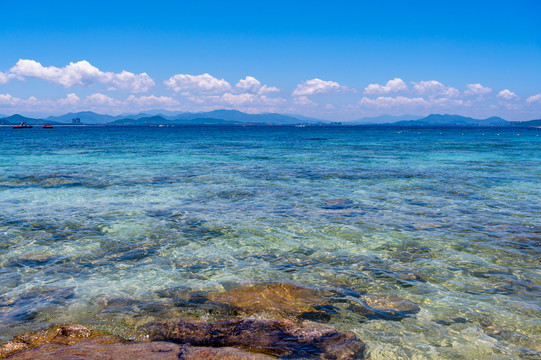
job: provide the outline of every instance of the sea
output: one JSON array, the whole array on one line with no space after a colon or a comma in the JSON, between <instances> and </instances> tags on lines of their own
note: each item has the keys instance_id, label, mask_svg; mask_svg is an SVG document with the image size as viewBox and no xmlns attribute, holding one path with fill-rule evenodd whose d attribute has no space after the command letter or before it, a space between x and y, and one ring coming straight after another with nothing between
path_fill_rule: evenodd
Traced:
<instances>
[{"instance_id":1,"label":"sea","mask_svg":"<svg viewBox=\"0 0 541 360\"><path fill-rule=\"evenodd\" d=\"M353 331L366 345L370 359L540 359L541 349L541 128L414 128L322 126L194 126L160 127L57 126L52 129L18 129L0 126L0 345L20 334L55 323L76 323L128 336L137 336L138 325L186 312L205 321L220 317L207 306L192 304L188 311L169 294L220 292L237 284L285 282L333 294L328 317L316 320L339 329ZM396 318L367 317L350 305L361 295L378 295L402 299L418 304L419 311Z\"/></svg>"}]
</instances>

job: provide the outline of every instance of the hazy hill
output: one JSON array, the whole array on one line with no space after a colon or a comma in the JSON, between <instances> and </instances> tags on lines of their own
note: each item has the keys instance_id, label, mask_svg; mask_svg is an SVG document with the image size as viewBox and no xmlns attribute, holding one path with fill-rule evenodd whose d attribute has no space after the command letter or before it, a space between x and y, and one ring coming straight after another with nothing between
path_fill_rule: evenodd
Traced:
<instances>
[{"instance_id":1,"label":"hazy hill","mask_svg":"<svg viewBox=\"0 0 541 360\"><path fill-rule=\"evenodd\" d=\"M143 117L136 119L128 118L120 119L107 123L110 125L129 125L140 126L151 125L170 124L174 124L174 121L168 120L161 116L151 116L149 117Z\"/></svg>"},{"instance_id":2,"label":"hazy hill","mask_svg":"<svg viewBox=\"0 0 541 360\"><path fill-rule=\"evenodd\" d=\"M512 122L510 122L498 117L492 117L485 119L477 119L457 115L441 114L432 114L427 117L415 120L393 122L391 125L402 126L510 126Z\"/></svg>"},{"instance_id":3,"label":"hazy hill","mask_svg":"<svg viewBox=\"0 0 541 360\"><path fill-rule=\"evenodd\" d=\"M515 126L524 127L541 127L541 119L536 119L538 120L531 120L527 121L515 122L511 123Z\"/></svg>"},{"instance_id":4,"label":"hazy hill","mask_svg":"<svg viewBox=\"0 0 541 360\"><path fill-rule=\"evenodd\" d=\"M307 118L300 119L292 116L273 113L251 114L244 113L236 110L215 110L210 112L188 113L181 113L176 116L168 115L159 114L152 116L140 116L146 113L137 114L127 117L113 120L108 122L109 125L141 125L172 124L236 124L240 123L259 124L268 124L291 125L297 124L302 122L317 123L323 123L323 120L313 119L307 120Z\"/></svg>"},{"instance_id":5,"label":"hazy hill","mask_svg":"<svg viewBox=\"0 0 541 360\"><path fill-rule=\"evenodd\" d=\"M134 122L134 124L142 124L146 121L151 124L155 121L161 120L155 117L160 117L167 121L173 121L178 124L187 122L190 123L197 119L214 119L219 122L244 123L258 123L288 125L297 124L301 122L306 123L327 123L327 121L299 116L299 117L274 113L250 114L245 113L235 110L217 110L206 112L199 112L195 113L187 112L171 111L156 109L134 114L126 114L115 116L103 114L99 114L89 111L65 114L60 116L49 116L46 121L56 121L62 123L71 123L73 118L81 118L81 123L88 124L108 124L118 125L132 123L130 120L138 120L144 118L143 122ZM198 120L197 123L202 122Z\"/></svg>"},{"instance_id":6,"label":"hazy hill","mask_svg":"<svg viewBox=\"0 0 541 360\"><path fill-rule=\"evenodd\" d=\"M303 123L328 123L329 121L324 120L316 118L310 117L305 116L297 114L282 114L288 116L295 118L299 120ZM339 121L341 120L336 120Z\"/></svg>"},{"instance_id":7,"label":"hazy hill","mask_svg":"<svg viewBox=\"0 0 541 360\"><path fill-rule=\"evenodd\" d=\"M132 119L138 119L144 117L160 116L168 120L172 120L177 118L180 114L185 114L188 112L176 111L172 111L161 109L155 109L151 110L146 110L140 113L124 113L117 116L115 120L127 118Z\"/></svg>"},{"instance_id":8,"label":"hazy hill","mask_svg":"<svg viewBox=\"0 0 541 360\"><path fill-rule=\"evenodd\" d=\"M118 116L115 116L103 114L98 114L91 111L83 111L85 112L69 113L59 116L50 116L46 118L47 122L55 121L60 123L64 123L71 124L73 118L80 118L82 124L104 124L115 120L119 118Z\"/></svg>"},{"instance_id":9,"label":"hazy hill","mask_svg":"<svg viewBox=\"0 0 541 360\"><path fill-rule=\"evenodd\" d=\"M150 117L143 117L136 119L130 118L126 118L113 121L107 124L114 126L137 126L160 125L232 125L239 124L239 122L215 118L197 118L181 119L171 120L167 119L162 116L152 116ZM260 122L252 121L254 122L243 122L240 124L264 124Z\"/></svg>"},{"instance_id":10,"label":"hazy hill","mask_svg":"<svg viewBox=\"0 0 541 360\"><path fill-rule=\"evenodd\" d=\"M135 125L139 126L150 125L176 125L189 124L193 125L242 124L264 124L293 125L301 123L306 124L329 124L329 121L306 117L301 115L269 113L250 114L235 110L218 110L194 113L188 112L170 111L157 109L134 114L116 115L98 114L91 111L69 113L59 116L50 116L45 119L39 119L27 117L18 114L0 117L0 124L5 125L16 124L23 122L35 125L44 123L59 124L71 124L73 118L79 118L83 124ZM432 114L423 118L413 115L404 115L400 116L384 115L373 117L367 117L352 121L344 121L342 125L364 125L371 124L399 126L520 126L533 126L537 127L541 126L541 119L528 121L514 122L507 121L499 117L492 117L485 119L477 119L458 115L440 114Z\"/></svg>"},{"instance_id":11,"label":"hazy hill","mask_svg":"<svg viewBox=\"0 0 541 360\"><path fill-rule=\"evenodd\" d=\"M313 123L320 122L328 122L321 120L313 121L315 120L307 121L292 116L273 113L251 114L244 113L236 110L215 110L210 112L188 113L180 114L175 120L190 120L200 118L206 118L221 119L227 121L239 123L262 123L269 124L292 125L302 122L309 122Z\"/></svg>"},{"instance_id":12,"label":"hazy hill","mask_svg":"<svg viewBox=\"0 0 541 360\"><path fill-rule=\"evenodd\" d=\"M5 125L13 124L13 125L21 123L21 122L25 122L30 125L35 125L42 124L46 122L48 122L42 119L38 119L26 117L18 114L16 114L0 119L0 124Z\"/></svg>"},{"instance_id":13,"label":"hazy hill","mask_svg":"<svg viewBox=\"0 0 541 360\"><path fill-rule=\"evenodd\" d=\"M224 120L223 119L209 118L193 118L195 119L183 120L177 120L177 123L181 124L190 125L221 125L219 124L226 125L232 125L237 124L237 122Z\"/></svg>"}]
</instances>

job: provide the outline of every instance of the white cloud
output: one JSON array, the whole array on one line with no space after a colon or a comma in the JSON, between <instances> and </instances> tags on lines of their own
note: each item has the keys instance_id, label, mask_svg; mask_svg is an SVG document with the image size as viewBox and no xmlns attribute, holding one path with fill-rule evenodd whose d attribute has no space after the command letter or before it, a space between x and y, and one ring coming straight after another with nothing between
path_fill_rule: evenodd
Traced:
<instances>
[{"instance_id":1,"label":"white cloud","mask_svg":"<svg viewBox=\"0 0 541 360\"><path fill-rule=\"evenodd\" d=\"M203 95L195 96L194 96L188 93L185 93L186 99L190 101L191 102L201 105L206 105L213 104L219 101L220 101L221 96L217 95L209 95L201 96Z\"/></svg>"},{"instance_id":2,"label":"white cloud","mask_svg":"<svg viewBox=\"0 0 541 360\"><path fill-rule=\"evenodd\" d=\"M524 107L520 104L504 102L500 102L500 106L508 110L512 110L516 111L521 109Z\"/></svg>"},{"instance_id":3,"label":"white cloud","mask_svg":"<svg viewBox=\"0 0 541 360\"><path fill-rule=\"evenodd\" d=\"M250 76L246 76L246 78L241 80L235 85L236 89L240 92L254 93L263 94L275 92L279 92L281 90L276 87L270 87L263 85L255 78Z\"/></svg>"},{"instance_id":4,"label":"white cloud","mask_svg":"<svg viewBox=\"0 0 541 360\"><path fill-rule=\"evenodd\" d=\"M260 82L256 79L255 78L247 75L245 79L238 80L240 81L234 86L241 92L250 92L254 93L258 92L261 88L262 86Z\"/></svg>"},{"instance_id":5,"label":"white cloud","mask_svg":"<svg viewBox=\"0 0 541 360\"><path fill-rule=\"evenodd\" d=\"M449 109L455 107L468 107L472 106L473 102L470 100L465 100L453 98L445 97L440 97L438 98L432 98L429 100L430 106L438 108L447 108Z\"/></svg>"},{"instance_id":6,"label":"white cloud","mask_svg":"<svg viewBox=\"0 0 541 360\"><path fill-rule=\"evenodd\" d=\"M264 95L245 93L240 94L224 93L220 99L229 104L236 106L258 105L273 106L278 105L286 100L279 98L271 98Z\"/></svg>"},{"instance_id":7,"label":"white cloud","mask_svg":"<svg viewBox=\"0 0 541 360\"><path fill-rule=\"evenodd\" d=\"M413 98L399 96L397 97L379 97L375 99L371 99L364 96L358 103L362 106L374 107L379 108L387 108L401 106L428 106L429 104L423 97Z\"/></svg>"},{"instance_id":8,"label":"white cloud","mask_svg":"<svg viewBox=\"0 0 541 360\"><path fill-rule=\"evenodd\" d=\"M466 85L467 89L464 93L467 95L476 96L482 96L491 92L492 90L491 88L482 86L481 84L477 83L475 84L468 84Z\"/></svg>"},{"instance_id":9,"label":"white cloud","mask_svg":"<svg viewBox=\"0 0 541 360\"><path fill-rule=\"evenodd\" d=\"M208 74L196 75L178 74L173 76L168 80L164 82L168 87L184 96L191 103L199 105L199 109L204 108L229 108L233 107L239 110L250 112L254 112L272 109L276 106L286 103L285 99L278 97L270 97L266 94L281 91L277 88L264 85L254 77L248 76L238 81L234 88L225 79L218 79Z\"/></svg>"},{"instance_id":10,"label":"white cloud","mask_svg":"<svg viewBox=\"0 0 541 360\"><path fill-rule=\"evenodd\" d=\"M447 86L439 82L434 80L427 81L413 82L411 83L414 84L414 90L418 93L422 95L435 96L439 96L456 97L460 95L460 91L455 88Z\"/></svg>"},{"instance_id":11,"label":"white cloud","mask_svg":"<svg viewBox=\"0 0 541 360\"><path fill-rule=\"evenodd\" d=\"M392 97L385 97L381 96L374 99L363 97L358 103L361 107L377 109L399 109L405 111L419 111L431 109L433 110L444 109L452 109L458 107L468 107L472 105L472 101L465 101L460 99L445 97L431 97L427 99L420 97L406 97L402 96Z\"/></svg>"},{"instance_id":12,"label":"white cloud","mask_svg":"<svg viewBox=\"0 0 541 360\"><path fill-rule=\"evenodd\" d=\"M348 87L343 86L336 82L330 81L326 81L316 78L304 82L297 85L296 89L291 93L295 96L302 96L320 94L342 91L346 90Z\"/></svg>"},{"instance_id":13,"label":"white cloud","mask_svg":"<svg viewBox=\"0 0 541 360\"><path fill-rule=\"evenodd\" d=\"M538 102L536 103L541 103L541 94L537 94L532 96L531 96L526 99L526 102L529 103Z\"/></svg>"},{"instance_id":14,"label":"white cloud","mask_svg":"<svg viewBox=\"0 0 541 360\"><path fill-rule=\"evenodd\" d=\"M4 84L8 82L9 81L11 77L10 75L6 73L0 72L0 84Z\"/></svg>"},{"instance_id":15,"label":"white cloud","mask_svg":"<svg viewBox=\"0 0 541 360\"><path fill-rule=\"evenodd\" d=\"M38 61L24 59L20 59L10 70L10 74L21 80L28 78L37 78L61 85L68 88L76 85L81 86L89 86L97 83L113 85L121 89L130 91L135 93L148 91L154 85L154 81L146 73L136 74L130 72L124 71L120 73L104 72L95 67L85 60L73 63L61 68L53 66L44 67Z\"/></svg>"},{"instance_id":16,"label":"white cloud","mask_svg":"<svg viewBox=\"0 0 541 360\"><path fill-rule=\"evenodd\" d=\"M408 89L407 85L402 79L398 78L393 79L388 81L386 85L374 84L369 84L364 90L364 94L384 94L394 92L407 91Z\"/></svg>"},{"instance_id":17,"label":"white cloud","mask_svg":"<svg viewBox=\"0 0 541 360\"><path fill-rule=\"evenodd\" d=\"M56 102L48 99L44 100L38 99L36 97L32 96L26 99L18 98L11 95L11 94L6 93L4 94L0 94L0 111L8 111L21 112L26 110L43 109L50 109L52 104L56 104ZM57 101L64 100L66 99L60 99Z\"/></svg>"},{"instance_id":18,"label":"white cloud","mask_svg":"<svg viewBox=\"0 0 541 360\"><path fill-rule=\"evenodd\" d=\"M95 93L85 98L85 103L92 106L96 106L109 107L118 106L122 103L120 101L112 98L106 95L99 93Z\"/></svg>"},{"instance_id":19,"label":"white cloud","mask_svg":"<svg viewBox=\"0 0 541 360\"><path fill-rule=\"evenodd\" d=\"M0 94L0 105L9 106L13 106L21 103L23 100L19 98L14 97L10 94L6 93L4 94Z\"/></svg>"},{"instance_id":20,"label":"white cloud","mask_svg":"<svg viewBox=\"0 0 541 360\"><path fill-rule=\"evenodd\" d=\"M140 93L147 92L150 88L154 86L154 82L147 73L136 74L129 72L123 70L120 74L114 74L112 81L114 85L123 90L128 90L135 93Z\"/></svg>"},{"instance_id":21,"label":"white cloud","mask_svg":"<svg viewBox=\"0 0 541 360\"><path fill-rule=\"evenodd\" d=\"M231 90L231 86L225 79L218 79L206 73L200 75L178 74L174 75L164 82L165 85L176 92L187 92L216 93L225 92Z\"/></svg>"},{"instance_id":22,"label":"white cloud","mask_svg":"<svg viewBox=\"0 0 541 360\"><path fill-rule=\"evenodd\" d=\"M519 98L515 93L507 89L500 91L497 95L497 96L506 100L514 100Z\"/></svg>"},{"instance_id":23,"label":"white cloud","mask_svg":"<svg viewBox=\"0 0 541 360\"><path fill-rule=\"evenodd\" d=\"M306 96L301 96L294 98L294 100L293 100L296 105L307 106L316 106L317 104L311 100Z\"/></svg>"},{"instance_id":24,"label":"white cloud","mask_svg":"<svg viewBox=\"0 0 541 360\"><path fill-rule=\"evenodd\" d=\"M148 96L140 96L130 95L124 100L119 100L100 93L96 93L86 97L82 102L74 97L70 105L83 106L90 106L91 108L95 108L118 111L119 110L133 110L146 109L156 107L172 108L179 105L179 102L171 97L150 95ZM70 94L67 99L69 100Z\"/></svg>"},{"instance_id":25,"label":"white cloud","mask_svg":"<svg viewBox=\"0 0 541 360\"><path fill-rule=\"evenodd\" d=\"M158 97L154 95L137 97L133 95L131 95L126 99L125 104L140 106L149 106L166 107L170 108L179 105L179 102L171 97L161 96Z\"/></svg>"},{"instance_id":26,"label":"white cloud","mask_svg":"<svg viewBox=\"0 0 541 360\"><path fill-rule=\"evenodd\" d=\"M226 93L222 95L221 99L227 103L238 106L241 105L249 104L254 102L257 96L253 94L244 93L242 94L238 94Z\"/></svg>"},{"instance_id":27,"label":"white cloud","mask_svg":"<svg viewBox=\"0 0 541 360\"><path fill-rule=\"evenodd\" d=\"M67 106L71 105L71 106L79 104L80 100L79 96L73 93L71 93L67 95L66 98L60 99L58 100L58 104L61 106Z\"/></svg>"},{"instance_id":28,"label":"white cloud","mask_svg":"<svg viewBox=\"0 0 541 360\"><path fill-rule=\"evenodd\" d=\"M81 98L72 92L65 97L57 99L38 99L34 97L30 97L27 99L16 98L9 94L0 94L0 112L18 112L33 111L56 113L61 112L91 110L113 114L129 111L141 111L153 108L159 107L167 109L176 109L179 105L178 101L170 97L149 95L150 96L140 96L130 95L124 100L116 99L100 93L95 93L83 98Z\"/></svg>"}]
</instances>

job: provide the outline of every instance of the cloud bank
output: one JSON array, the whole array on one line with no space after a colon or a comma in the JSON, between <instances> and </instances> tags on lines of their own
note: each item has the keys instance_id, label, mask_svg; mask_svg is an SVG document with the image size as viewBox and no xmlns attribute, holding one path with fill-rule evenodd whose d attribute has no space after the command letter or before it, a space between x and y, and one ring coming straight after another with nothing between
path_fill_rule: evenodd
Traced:
<instances>
[{"instance_id":1,"label":"cloud bank","mask_svg":"<svg viewBox=\"0 0 541 360\"><path fill-rule=\"evenodd\" d=\"M179 101L170 97L158 96L139 96L131 95L122 100L111 97L101 93L95 93L82 98L74 93L71 93L62 98L56 99L39 99L35 97L30 97L26 99L15 97L9 94L0 94L0 109L7 110L11 109L14 112L20 112L21 108L27 111L47 111L52 113L87 110L116 114L128 111L140 111L155 108L173 109L180 105Z\"/></svg>"},{"instance_id":2,"label":"cloud bank","mask_svg":"<svg viewBox=\"0 0 541 360\"><path fill-rule=\"evenodd\" d=\"M31 111L50 112L93 110L114 113L160 108L187 111L203 111L222 108L253 112L273 112L294 113L337 120L389 114L401 115L405 113L421 115L433 112L455 113L476 116L480 114L506 116L511 119L541 117L541 94L535 94L522 98L508 88L498 91L479 83L466 83L461 91L454 87L435 80L406 81L397 76L384 83L352 84L345 85L336 81L317 78L296 81L284 89L264 84L251 74L232 81L208 73L196 74L178 73L156 83L147 73L134 73L124 70L120 72L103 71L84 60L70 63L64 67L46 66L35 60L20 59L10 69L0 71L0 114ZM28 79L38 79L71 90L57 99L44 98L30 92L32 96L18 96L5 90L14 82ZM156 93L136 97L136 93L148 93L152 88ZM129 92L123 95L114 95L117 90Z\"/></svg>"}]
</instances>

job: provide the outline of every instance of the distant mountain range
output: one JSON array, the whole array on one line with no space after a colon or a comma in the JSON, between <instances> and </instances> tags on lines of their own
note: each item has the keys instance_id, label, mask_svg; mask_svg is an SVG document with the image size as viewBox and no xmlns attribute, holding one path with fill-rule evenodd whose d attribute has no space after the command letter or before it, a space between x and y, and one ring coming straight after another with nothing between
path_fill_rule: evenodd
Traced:
<instances>
[{"instance_id":1,"label":"distant mountain range","mask_svg":"<svg viewBox=\"0 0 541 360\"><path fill-rule=\"evenodd\" d=\"M451 115L447 114L443 115L439 114L432 114L427 117L415 120L404 120L385 125L399 126L430 127L454 127L452 126L461 127L537 127L541 126L541 119L537 120L521 121L508 121L498 117L492 117L485 119L478 119L456 115Z\"/></svg>"},{"instance_id":2,"label":"distant mountain range","mask_svg":"<svg viewBox=\"0 0 541 360\"><path fill-rule=\"evenodd\" d=\"M188 125L294 125L298 124L313 125L337 125L328 121L299 115L270 113L250 114L234 110L217 110L206 112L176 112L157 109L135 114L123 114L115 116L104 114L99 114L89 111L65 114L60 116L50 116L44 119L29 118L18 114L0 118L0 125L9 125L24 122L33 125L37 125L45 123L50 123L54 125L71 124L74 118L80 119L81 124L93 125L98 124L116 126ZM385 115L374 117L369 117L341 123L343 125L371 125L386 126L417 127L457 126L468 127L491 126L505 127L528 126L541 127L541 119L518 122L511 122L498 117L492 117L485 119L478 119L456 115L443 114L432 114L425 117L410 115L397 116Z\"/></svg>"},{"instance_id":3,"label":"distant mountain range","mask_svg":"<svg viewBox=\"0 0 541 360\"><path fill-rule=\"evenodd\" d=\"M73 118L79 118L82 124L136 125L146 125L169 124L173 125L186 124L234 124L238 123L255 124L259 124L292 125L301 123L318 124L330 123L324 120L300 116L288 115L273 113L249 114L234 110L217 110L206 112L176 112L156 109L134 114L123 114L115 116L94 113L89 111L85 112L71 113L59 116L50 116L44 120L48 122L71 123Z\"/></svg>"},{"instance_id":4,"label":"distant mountain range","mask_svg":"<svg viewBox=\"0 0 541 360\"><path fill-rule=\"evenodd\" d=\"M118 119L120 117L109 115L103 114L99 114L89 111L82 112L74 113L69 113L59 116L50 116L43 120L50 123L52 122L65 123L72 123L72 119L77 118L81 119L81 122L85 124L105 124L113 121Z\"/></svg>"},{"instance_id":5,"label":"distant mountain range","mask_svg":"<svg viewBox=\"0 0 541 360\"><path fill-rule=\"evenodd\" d=\"M512 123L516 126L520 126L537 127L541 127L541 119L535 119L537 120L533 120L521 122L514 122Z\"/></svg>"},{"instance_id":6,"label":"distant mountain range","mask_svg":"<svg viewBox=\"0 0 541 360\"><path fill-rule=\"evenodd\" d=\"M392 123L392 125L399 126L471 126L507 126L512 125L512 123L501 118L497 117L492 117L485 119L477 119L456 115L451 115L447 114L443 115L439 114L431 114L430 116L415 120L403 120Z\"/></svg>"},{"instance_id":7,"label":"distant mountain range","mask_svg":"<svg viewBox=\"0 0 541 360\"><path fill-rule=\"evenodd\" d=\"M136 119L132 118L125 118L113 121L107 124L109 125L118 126L137 126L160 125L229 125L233 125L238 123L238 122L223 120L225 119L209 118L181 119L170 120L162 116L156 115L158 116L153 116L141 117Z\"/></svg>"}]
</instances>

